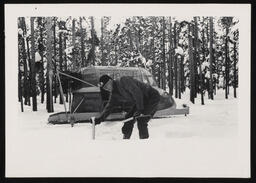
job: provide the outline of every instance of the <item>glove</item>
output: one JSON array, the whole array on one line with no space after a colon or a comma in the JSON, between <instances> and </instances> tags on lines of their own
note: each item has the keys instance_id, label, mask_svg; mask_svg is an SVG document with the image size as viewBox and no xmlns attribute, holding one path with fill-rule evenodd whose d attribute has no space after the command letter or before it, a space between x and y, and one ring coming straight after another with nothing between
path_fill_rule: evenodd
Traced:
<instances>
[{"instance_id":1,"label":"glove","mask_svg":"<svg viewBox=\"0 0 256 183\"><path fill-rule=\"evenodd\" d=\"M137 110L133 115L134 119L135 118L139 117L142 113L141 111Z\"/></svg>"},{"instance_id":2,"label":"glove","mask_svg":"<svg viewBox=\"0 0 256 183\"><path fill-rule=\"evenodd\" d=\"M95 125L97 125L101 123L101 119L99 118L95 118L94 121L95 121ZM93 123L92 118L90 118L90 123Z\"/></svg>"}]
</instances>

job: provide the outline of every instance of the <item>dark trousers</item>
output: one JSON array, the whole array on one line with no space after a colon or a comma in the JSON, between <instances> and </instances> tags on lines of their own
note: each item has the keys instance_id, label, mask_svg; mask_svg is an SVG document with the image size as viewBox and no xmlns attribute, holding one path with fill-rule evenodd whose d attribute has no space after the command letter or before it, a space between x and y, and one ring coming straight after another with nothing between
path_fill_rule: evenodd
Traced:
<instances>
[{"instance_id":1,"label":"dark trousers","mask_svg":"<svg viewBox=\"0 0 256 183\"><path fill-rule=\"evenodd\" d=\"M144 109L142 112L143 115L148 115L145 117L138 117L137 120L137 125L140 139L145 139L149 138L148 127L148 123L149 121L153 116L157 110L157 106L159 102L160 98L160 96L158 92L154 90L151 92L149 99L145 100L144 101ZM124 136L123 138L125 139L129 139L131 136L133 129L134 125L136 121L135 119L132 120L125 123L124 124L122 128L122 132ZM136 105L134 105L130 112L127 113L126 118L129 118L133 116L137 109L136 110Z\"/></svg>"}]
</instances>

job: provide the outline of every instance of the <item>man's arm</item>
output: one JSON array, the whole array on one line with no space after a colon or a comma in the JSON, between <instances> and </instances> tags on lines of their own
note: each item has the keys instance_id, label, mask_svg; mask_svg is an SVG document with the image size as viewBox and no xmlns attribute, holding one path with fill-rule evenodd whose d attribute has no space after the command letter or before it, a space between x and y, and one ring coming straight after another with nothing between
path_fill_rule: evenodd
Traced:
<instances>
[{"instance_id":1,"label":"man's arm","mask_svg":"<svg viewBox=\"0 0 256 183\"><path fill-rule=\"evenodd\" d=\"M97 120L101 121L99 122L103 121L108 117L112 110L114 106L114 97L113 99L112 94L109 98L108 103L107 103L99 117L97 117Z\"/></svg>"}]
</instances>

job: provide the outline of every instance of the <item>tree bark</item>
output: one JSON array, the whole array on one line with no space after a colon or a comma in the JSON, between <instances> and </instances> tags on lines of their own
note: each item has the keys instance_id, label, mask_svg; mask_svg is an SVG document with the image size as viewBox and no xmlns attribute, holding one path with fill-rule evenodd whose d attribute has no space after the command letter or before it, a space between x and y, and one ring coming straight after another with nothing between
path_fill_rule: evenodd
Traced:
<instances>
[{"instance_id":1,"label":"tree bark","mask_svg":"<svg viewBox=\"0 0 256 183\"><path fill-rule=\"evenodd\" d=\"M88 64L86 64L85 51L85 44L84 46L85 42L84 39L85 41L85 34L84 36L85 31L83 31L82 22L82 17L80 17L80 25L81 39L81 51L82 65L81 63L82 67L84 67Z\"/></svg>"},{"instance_id":2,"label":"tree bark","mask_svg":"<svg viewBox=\"0 0 256 183\"><path fill-rule=\"evenodd\" d=\"M229 30L228 32L228 27L226 27L226 31L225 46L225 98L228 99L229 82L229 64L228 49L228 36Z\"/></svg>"},{"instance_id":3,"label":"tree bark","mask_svg":"<svg viewBox=\"0 0 256 183\"><path fill-rule=\"evenodd\" d=\"M33 111L37 111L37 100L36 85L36 81L35 64L35 45L34 28L34 19L36 18L32 17L31 18L30 20L31 24L31 57L32 55L31 62L31 69L30 67L31 71L30 70L31 74L31 88L32 96L32 100L33 106L32 104Z\"/></svg>"},{"instance_id":4,"label":"tree bark","mask_svg":"<svg viewBox=\"0 0 256 183\"><path fill-rule=\"evenodd\" d=\"M234 92L234 98L237 98L237 94L236 90L237 86L237 73L236 69L237 55L237 51L236 42L234 42L234 62L233 60L234 64L233 63L234 67L234 80L233 84Z\"/></svg>"},{"instance_id":5,"label":"tree bark","mask_svg":"<svg viewBox=\"0 0 256 183\"><path fill-rule=\"evenodd\" d=\"M27 105L28 105L29 98L28 93L28 87L29 89L28 82L28 74L27 67L28 69L27 64L27 57L25 45L26 28L25 18L23 16L21 19L21 23L23 32L21 44L22 50L22 56L24 71L24 81L23 88L24 92L23 92L25 100L24 99L24 104Z\"/></svg>"},{"instance_id":6,"label":"tree bark","mask_svg":"<svg viewBox=\"0 0 256 183\"><path fill-rule=\"evenodd\" d=\"M21 78L22 80L21 70L21 66L22 54L22 50L20 45L18 48L19 55L18 56L18 101L20 102L21 108L21 112L24 112L23 102L23 98L22 89L23 91L22 85ZM18 37L18 43L20 44L22 38Z\"/></svg>"},{"instance_id":7,"label":"tree bark","mask_svg":"<svg viewBox=\"0 0 256 183\"><path fill-rule=\"evenodd\" d=\"M92 65L95 65L95 41L94 36L95 38L94 22L94 17L91 17L91 30L92 44L92 58L91 62L92 60Z\"/></svg>"},{"instance_id":8,"label":"tree bark","mask_svg":"<svg viewBox=\"0 0 256 183\"><path fill-rule=\"evenodd\" d=\"M54 61L54 71L56 74L57 70L57 61L56 56L57 58L56 42L56 19L54 16L53 20L54 24L53 25L53 41L54 47L53 45L54 55L53 57ZM57 78L55 74L54 77L54 103L58 102L56 101L57 99L58 93L57 82Z\"/></svg>"},{"instance_id":9,"label":"tree bark","mask_svg":"<svg viewBox=\"0 0 256 183\"><path fill-rule=\"evenodd\" d=\"M178 98L178 80L177 76L178 76L177 59L177 55L175 52L174 59L174 78L175 94L175 98ZM174 25L174 31L173 29L174 35L174 49L178 48L177 47L177 33L176 28L177 22L175 22Z\"/></svg>"},{"instance_id":10,"label":"tree bark","mask_svg":"<svg viewBox=\"0 0 256 183\"><path fill-rule=\"evenodd\" d=\"M189 49L188 53L189 51L189 55L190 71L190 100L194 105L195 101L194 99L195 97L195 85L194 68L194 62L193 47L192 49L193 45L191 29L191 25L189 23L188 25L188 35L189 33L188 37Z\"/></svg>"},{"instance_id":11,"label":"tree bark","mask_svg":"<svg viewBox=\"0 0 256 183\"><path fill-rule=\"evenodd\" d=\"M169 93L172 97L173 93L173 41L172 30L172 26L171 17L169 17L170 26L169 31L169 57L168 72L168 79L169 89Z\"/></svg>"},{"instance_id":12,"label":"tree bark","mask_svg":"<svg viewBox=\"0 0 256 183\"><path fill-rule=\"evenodd\" d=\"M104 17L102 17L101 20L101 65L105 66L106 65L105 61L104 48ZM114 45L115 49L115 56L116 54L117 49L116 51L116 45Z\"/></svg>"},{"instance_id":13,"label":"tree bark","mask_svg":"<svg viewBox=\"0 0 256 183\"><path fill-rule=\"evenodd\" d=\"M63 44L62 37L63 33L61 31L59 34L59 67L60 71L63 71L63 46L62 48ZM61 96L61 94L59 98L59 103L62 104L63 104L63 100ZM57 82L54 84L57 85ZM56 76L55 77L56 79Z\"/></svg>"},{"instance_id":14,"label":"tree bark","mask_svg":"<svg viewBox=\"0 0 256 183\"><path fill-rule=\"evenodd\" d=\"M28 98L29 96L28 100L28 104L29 106L31 105L30 102L31 92L32 94L31 89L32 89L31 84L31 77L32 79L31 72L31 63L29 45L29 38L27 35L26 39L27 49L28 65L29 69L28 78L29 76L28 81L28 89L27 87L28 93Z\"/></svg>"},{"instance_id":15,"label":"tree bark","mask_svg":"<svg viewBox=\"0 0 256 183\"><path fill-rule=\"evenodd\" d=\"M165 54L166 56L165 51L165 36L166 38L165 34L166 24L165 26L165 21L164 16L162 19L163 23L162 21L163 36L162 41L163 51L162 66L162 80L163 90L166 90L166 63L165 58L166 60L165 56L166 58Z\"/></svg>"},{"instance_id":16,"label":"tree bark","mask_svg":"<svg viewBox=\"0 0 256 183\"><path fill-rule=\"evenodd\" d=\"M66 52L64 52L64 70L67 71L68 71L67 64L67 59ZM64 41L63 39L64 45L64 50L66 50L66 43L67 37L65 32L64 35ZM67 89L66 94L66 102L68 102L68 93L69 91L68 90L70 89ZM69 88L69 86L67 87Z\"/></svg>"},{"instance_id":17,"label":"tree bark","mask_svg":"<svg viewBox=\"0 0 256 183\"><path fill-rule=\"evenodd\" d=\"M212 74L213 70L212 72L213 64L212 65L213 61L213 17L210 17L210 55L209 60L210 64L209 68L210 66L209 70L210 68L210 73L209 88L209 93L210 99L214 100L212 99L214 99L213 94L213 81Z\"/></svg>"},{"instance_id":18,"label":"tree bark","mask_svg":"<svg viewBox=\"0 0 256 183\"><path fill-rule=\"evenodd\" d=\"M76 70L77 63L76 62L74 51L75 51L75 42L76 38L75 33L75 20L73 17L72 24L72 43L73 49L72 54L73 52L72 56L72 60L73 66L72 64L73 70Z\"/></svg>"},{"instance_id":19,"label":"tree bark","mask_svg":"<svg viewBox=\"0 0 256 183\"><path fill-rule=\"evenodd\" d=\"M203 87L203 82L202 73L201 62L199 56L199 47L198 32L198 28L197 17L194 17L195 27L195 57L197 61L198 59L199 67L199 71L200 83L199 81L200 86L201 102L202 105L204 105Z\"/></svg>"},{"instance_id":20,"label":"tree bark","mask_svg":"<svg viewBox=\"0 0 256 183\"><path fill-rule=\"evenodd\" d=\"M53 103L52 86L53 71L52 54L52 29L52 19L51 17L47 17L46 19L46 23L47 39L47 47L46 45L47 51L47 86L47 110L50 114L50 112L54 112Z\"/></svg>"},{"instance_id":21,"label":"tree bark","mask_svg":"<svg viewBox=\"0 0 256 183\"><path fill-rule=\"evenodd\" d=\"M38 43L39 53L41 58L41 62L42 68L44 65L43 61L44 55L43 53L44 49L43 51L44 46L43 41L43 30L42 17L38 17L38 24L40 32L40 38L38 39ZM39 72L40 83L41 97L41 103L45 102L44 101L44 91L45 93L44 84L44 69L43 67Z\"/></svg>"}]
</instances>

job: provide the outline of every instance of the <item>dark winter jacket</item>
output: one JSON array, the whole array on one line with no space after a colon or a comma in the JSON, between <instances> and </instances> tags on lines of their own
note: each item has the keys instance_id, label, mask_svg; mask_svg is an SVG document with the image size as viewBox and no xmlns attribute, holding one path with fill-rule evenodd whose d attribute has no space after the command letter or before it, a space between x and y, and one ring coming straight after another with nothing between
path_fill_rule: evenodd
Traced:
<instances>
[{"instance_id":1,"label":"dark winter jacket","mask_svg":"<svg viewBox=\"0 0 256 183\"><path fill-rule=\"evenodd\" d=\"M136 106L136 110L141 111L143 111L145 104L146 106L149 102L150 103L151 98L156 92L158 96L158 91L149 85L146 84L139 81L128 76L123 76L118 80L114 80L113 83L113 89L111 93L107 104L104 109L99 118L102 121L104 121L106 117L110 114L112 109L121 101L124 101L134 103Z\"/></svg>"}]
</instances>

